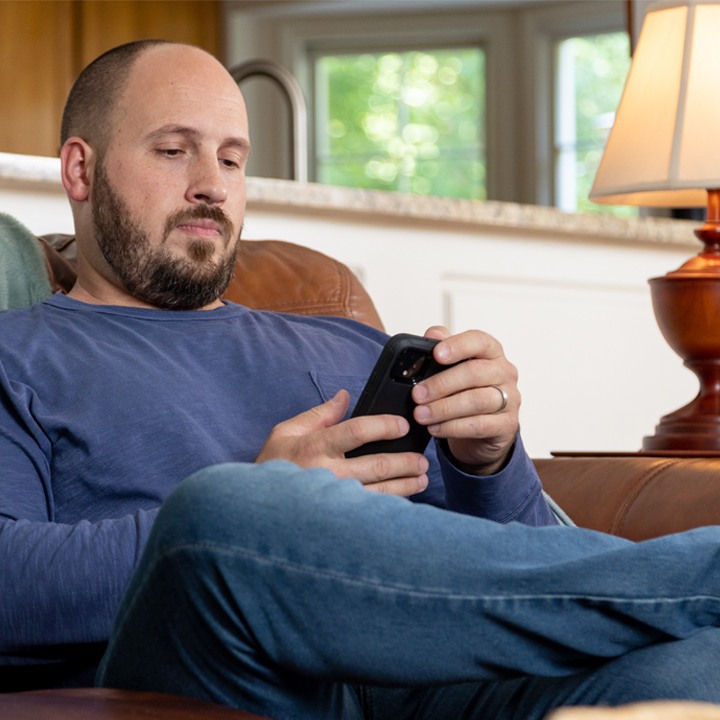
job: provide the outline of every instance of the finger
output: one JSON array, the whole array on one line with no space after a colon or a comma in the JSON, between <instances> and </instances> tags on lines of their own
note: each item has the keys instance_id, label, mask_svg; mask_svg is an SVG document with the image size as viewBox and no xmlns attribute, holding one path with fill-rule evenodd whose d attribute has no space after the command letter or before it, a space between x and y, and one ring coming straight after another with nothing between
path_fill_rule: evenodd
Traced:
<instances>
[{"instance_id":1,"label":"finger","mask_svg":"<svg viewBox=\"0 0 720 720\"><path fill-rule=\"evenodd\" d=\"M424 337L432 339L444 340L452 335L449 329L443 326L432 326L425 331Z\"/></svg>"},{"instance_id":2,"label":"finger","mask_svg":"<svg viewBox=\"0 0 720 720\"><path fill-rule=\"evenodd\" d=\"M414 416L418 423L425 425L445 422L453 419L467 417L474 415L496 415L501 412L507 413L510 406L510 396L508 392L508 401L506 405L504 396L497 386L490 386L472 389L439 399L426 405L418 405L414 411Z\"/></svg>"},{"instance_id":3,"label":"finger","mask_svg":"<svg viewBox=\"0 0 720 720\"><path fill-rule=\"evenodd\" d=\"M427 475L423 475L415 477L398 478L365 485L365 489L376 492L395 495L403 497L408 497L423 491L427 488L428 482Z\"/></svg>"},{"instance_id":4,"label":"finger","mask_svg":"<svg viewBox=\"0 0 720 720\"><path fill-rule=\"evenodd\" d=\"M451 419L445 422L427 425L428 430L433 437L449 439L482 439L514 437L516 428L516 424L511 415L500 414L480 415Z\"/></svg>"},{"instance_id":5,"label":"finger","mask_svg":"<svg viewBox=\"0 0 720 720\"><path fill-rule=\"evenodd\" d=\"M504 357L495 360L475 359L467 360L424 380L413 388L412 397L415 402L421 406L463 391L497 386L503 388L510 398L518 397L517 388L517 369Z\"/></svg>"},{"instance_id":6,"label":"finger","mask_svg":"<svg viewBox=\"0 0 720 720\"><path fill-rule=\"evenodd\" d=\"M330 427L339 423L346 414L349 404L349 393L342 388L335 396L328 401L318 406L312 408L276 426L276 433L282 436L302 436L312 432Z\"/></svg>"},{"instance_id":7,"label":"finger","mask_svg":"<svg viewBox=\"0 0 720 720\"><path fill-rule=\"evenodd\" d=\"M422 454L418 453L406 452L402 453L378 453L349 459L344 463L340 471L343 477L352 477L359 480L364 484L374 483L398 478L423 475L429 469L429 462Z\"/></svg>"},{"instance_id":8,"label":"finger","mask_svg":"<svg viewBox=\"0 0 720 720\"><path fill-rule=\"evenodd\" d=\"M410 428L408 421L401 416L386 414L380 415L369 415L352 418L334 428L332 434L333 438L343 453L357 448L371 442L396 439L405 436Z\"/></svg>"},{"instance_id":9,"label":"finger","mask_svg":"<svg viewBox=\"0 0 720 720\"><path fill-rule=\"evenodd\" d=\"M453 335L447 334L434 349L434 358L442 364L454 364L470 358L479 358L492 359L504 357L502 346L495 338L484 332L477 330L472 330ZM445 331L445 328L435 327L429 330Z\"/></svg>"}]
</instances>

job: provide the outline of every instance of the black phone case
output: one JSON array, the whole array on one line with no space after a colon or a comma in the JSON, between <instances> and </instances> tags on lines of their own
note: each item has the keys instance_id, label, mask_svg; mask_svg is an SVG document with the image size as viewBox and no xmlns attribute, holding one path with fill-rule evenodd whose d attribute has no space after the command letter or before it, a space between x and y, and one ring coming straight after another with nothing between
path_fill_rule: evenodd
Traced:
<instances>
[{"instance_id":1,"label":"black phone case","mask_svg":"<svg viewBox=\"0 0 720 720\"><path fill-rule=\"evenodd\" d=\"M425 353L426 359L421 380L426 378L448 367L435 362L431 352L439 340L407 334L398 334L388 340L354 409L352 417L367 415L388 414L404 416L410 424L410 430L404 437L393 440L372 442L345 453L346 457L351 458L369 454L393 452L424 452L430 439L430 435L426 427L418 424L414 419L413 412L416 405L411 396L413 383L396 381L391 376L391 370L401 354L408 348Z\"/></svg>"}]
</instances>

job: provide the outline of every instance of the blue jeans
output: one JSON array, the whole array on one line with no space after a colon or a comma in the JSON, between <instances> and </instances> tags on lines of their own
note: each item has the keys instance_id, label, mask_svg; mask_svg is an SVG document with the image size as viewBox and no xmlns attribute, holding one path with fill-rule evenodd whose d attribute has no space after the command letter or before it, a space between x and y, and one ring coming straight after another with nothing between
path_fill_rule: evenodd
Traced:
<instances>
[{"instance_id":1,"label":"blue jeans","mask_svg":"<svg viewBox=\"0 0 720 720\"><path fill-rule=\"evenodd\" d=\"M282 461L259 466L234 464L211 467L187 479L166 501L117 615L109 646L98 674L99 685L179 694L218 702L281 720L313 718L396 720L410 718L541 718L555 706L569 704L614 704L652 698L680 698L720 702L720 607L720 528L707 528L638 544L587 530L563 527L531 528L517 524L503 525L369 492L354 480L339 481L325 470L303 470Z\"/></svg>"}]
</instances>

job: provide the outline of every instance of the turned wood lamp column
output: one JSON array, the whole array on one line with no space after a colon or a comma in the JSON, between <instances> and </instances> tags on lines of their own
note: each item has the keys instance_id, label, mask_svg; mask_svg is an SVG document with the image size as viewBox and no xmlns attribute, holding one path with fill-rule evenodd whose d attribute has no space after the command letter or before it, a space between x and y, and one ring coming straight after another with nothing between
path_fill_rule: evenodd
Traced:
<instances>
[{"instance_id":1,"label":"turned wood lamp column","mask_svg":"<svg viewBox=\"0 0 720 720\"><path fill-rule=\"evenodd\" d=\"M666 341L683 360L685 365L696 374L700 383L700 390L696 398L685 406L663 417L655 430L655 435L643 439L643 450L720 450L720 189L708 190L708 211L706 224L694 233L706 245L702 252L665 276L650 280L653 305L657 322Z\"/></svg>"},{"instance_id":2,"label":"turned wood lamp column","mask_svg":"<svg viewBox=\"0 0 720 720\"><path fill-rule=\"evenodd\" d=\"M687 405L661 418L654 435L643 439L643 452L720 454L720 74L720 0L663 0L649 6L618 111L589 198L601 203L659 207L708 207L707 223L695 233L706 245L701 253L667 275L649 280L656 318L664 338L701 382L698 396Z\"/></svg>"}]
</instances>

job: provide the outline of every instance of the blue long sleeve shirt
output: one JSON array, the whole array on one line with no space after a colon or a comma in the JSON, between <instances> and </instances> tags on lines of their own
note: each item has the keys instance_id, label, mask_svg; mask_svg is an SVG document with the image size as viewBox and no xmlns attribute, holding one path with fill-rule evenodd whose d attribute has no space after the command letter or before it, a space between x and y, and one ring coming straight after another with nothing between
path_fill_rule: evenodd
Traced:
<instances>
[{"instance_id":1,"label":"blue long sleeve shirt","mask_svg":"<svg viewBox=\"0 0 720 720\"><path fill-rule=\"evenodd\" d=\"M204 467L223 462L253 462L273 426L331 398L342 387L351 393L351 411L387 337L364 324L341 318L296 316L255 311L230 303L211 311L180 312L84 304L60 294L36 306L0 313L0 665L35 663L67 658L70 647L106 641L123 591L137 563L160 505L183 478ZM514 520L538 526L555 522L543 498L539 481L518 437L510 462L494 477L478 478L462 474L430 443L429 487L411 499L503 522Z\"/></svg>"}]
</instances>

